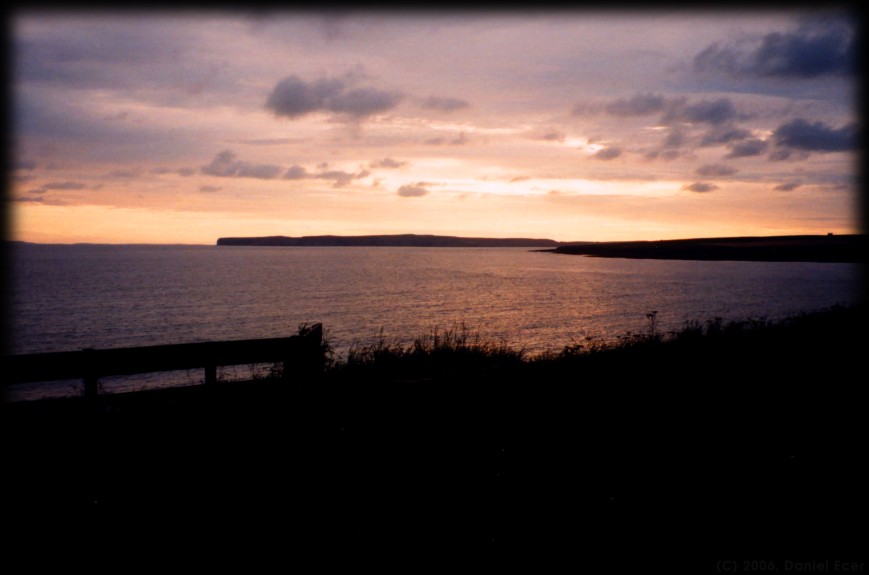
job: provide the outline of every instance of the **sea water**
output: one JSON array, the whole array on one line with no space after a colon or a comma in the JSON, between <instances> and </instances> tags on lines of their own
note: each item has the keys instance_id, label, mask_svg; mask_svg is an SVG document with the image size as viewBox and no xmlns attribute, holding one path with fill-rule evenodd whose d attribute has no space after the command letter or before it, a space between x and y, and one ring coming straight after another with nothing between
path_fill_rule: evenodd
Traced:
<instances>
[{"instance_id":1,"label":"sea water","mask_svg":"<svg viewBox=\"0 0 869 575\"><path fill-rule=\"evenodd\" d=\"M855 264L650 260L584 257L532 251L522 248L286 247L59 245L16 244L10 251L10 276L7 280L8 354L13 354L290 336L303 324L322 323L339 359L354 345L367 345L382 336L401 342L463 324L486 341L502 342L532 354L553 351L587 336L602 339L650 329L649 314L653 314L658 332L677 330L688 321L774 319L859 301L861 265ZM145 386L178 381L152 378ZM186 374L186 381L195 383L201 374Z\"/></svg>"}]
</instances>

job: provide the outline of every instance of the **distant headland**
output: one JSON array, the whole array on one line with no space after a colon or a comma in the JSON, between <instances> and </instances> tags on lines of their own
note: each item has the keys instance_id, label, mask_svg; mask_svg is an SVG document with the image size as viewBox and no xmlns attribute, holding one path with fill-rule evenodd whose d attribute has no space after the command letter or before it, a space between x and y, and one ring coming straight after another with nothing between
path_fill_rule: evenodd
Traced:
<instances>
[{"instance_id":1,"label":"distant headland","mask_svg":"<svg viewBox=\"0 0 869 575\"><path fill-rule=\"evenodd\" d=\"M434 235L401 234L395 235L336 236L332 235L293 237L282 236L218 238L217 246L330 246L347 247L351 246L370 247L532 247L537 248L556 247L561 244L555 240L545 239L517 238L476 238Z\"/></svg>"},{"instance_id":2,"label":"distant headland","mask_svg":"<svg viewBox=\"0 0 869 575\"><path fill-rule=\"evenodd\" d=\"M866 262L867 234L736 237L704 238L650 241L590 242L561 242L550 239L524 238L488 238L406 234L392 235L338 236L330 235L294 237L280 236L218 238L217 246L286 246L385 247L524 247L552 253L612 258L735 261L862 263Z\"/></svg>"},{"instance_id":3,"label":"distant headland","mask_svg":"<svg viewBox=\"0 0 869 575\"><path fill-rule=\"evenodd\" d=\"M708 238L674 240L613 242L598 242L579 244L563 244L553 249L545 250L557 253L598 257L649 259L735 261L854 263L866 262L867 235L863 234L843 235L817 235Z\"/></svg>"}]
</instances>

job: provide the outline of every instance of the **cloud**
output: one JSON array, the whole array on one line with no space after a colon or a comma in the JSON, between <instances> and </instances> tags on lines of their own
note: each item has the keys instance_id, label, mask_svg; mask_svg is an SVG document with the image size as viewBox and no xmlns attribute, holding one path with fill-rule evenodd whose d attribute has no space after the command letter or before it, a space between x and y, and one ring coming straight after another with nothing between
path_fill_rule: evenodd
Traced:
<instances>
[{"instance_id":1,"label":"cloud","mask_svg":"<svg viewBox=\"0 0 869 575\"><path fill-rule=\"evenodd\" d=\"M328 164L318 164L319 172L310 172L300 165L294 165L287 169L283 176L283 179L291 180L314 179L332 180L335 187L343 186L352 183L352 180L364 178L370 175L370 171L364 170L354 174L349 172L338 170L327 170Z\"/></svg>"},{"instance_id":2,"label":"cloud","mask_svg":"<svg viewBox=\"0 0 869 575\"><path fill-rule=\"evenodd\" d=\"M175 174L188 177L193 175L198 171L194 168L187 167L181 168L158 167L150 170L150 173L158 175Z\"/></svg>"},{"instance_id":3,"label":"cloud","mask_svg":"<svg viewBox=\"0 0 869 575\"><path fill-rule=\"evenodd\" d=\"M721 188L713 183L701 182L696 182L691 184L683 186L682 189L698 193L703 193L710 192Z\"/></svg>"},{"instance_id":4,"label":"cloud","mask_svg":"<svg viewBox=\"0 0 869 575\"><path fill-rule=\"evenodd\" d=\"M751 134L750 130L739 128L731 125L729 126L713 126L704 133L700 141L700 146L702 147L726 144L734 141L748 138Z\"/></svg>"},{"instance_id":5,"label":"cloud","mask_svg":"<svg viewBox=\"0 0 869 575\"><path fill-rule=\"evenodd\" d=\"M668 101L662 96L649 93L643 94L638 93L629 99L618 99L604 106L604 110L611 115L622 116L638 116L647 115L663 111Z\"/></svg>"},{"instance_id":6,"label":"cloud","mask_svg":"<svg viewBox=\"0 0 869 575\"><path fill-rule=\"evenodd\" d=\"M201 192L210 193L216 192L222 189L222 188L218 186L207 185L203 185L199 187L199 191Z\"/></svg>"},{"instance_id":7,"label":"cloud","mask_svg":"<svg viewBox=\"0 0 869 575\"><path fill-rule=\"evenodd\" d=\"M745 140L732 143L727 147L731 150L725 157L730 158L751 157L763 154L768 149L768 142L760 139L747 139Z\"/></svg>"},{"instance_id":8,"label":"cloud","mask_svg":"<svg viewBox=\"0 0 869 575\"><path fill-rule=\"evenodd\" d=\"M714 126L724 124L740 117L729 98L719 98L711 101L705 100L692 104L679 100L674 100L667 106L667 110L662 121L668 125L679 122L708 124Z\"/></svg>"},{"instance_id":9,"label":"cloud","mask_svg":"<svg viewBox=\"0 0 869 575\"><path fill-rule=\"evenodd\" d=\"M242 163L238 169L237 177L245 177L261 179L273 179L277 177L281 170L280 166L265 164L254 164Z\"/></svg>"},{"instance_id":10,"label":"cloud","mask_svg":"<svg viewBox=\"0 0 869 575\"><path fill-rule=\"evenodd\" d=\"M304 167L297 165L293 165L286 171L283 177L285 179L295 180L298 179L304 179L310 177L307 171Z\"/></svg>"},{"instance_id":11,"label":"cloud","mask_svg":"<svg viewBox=\"0 0 869 575\"><path fill-rule=\"evenodd\" d=\"M398 161L388 157L381 160L371 162L370 167L373 168L384 168L391 169L398 168L407 164L407 161Z\"/></svg>"},{"instance_id":12,"label":"cloud","mask_svg":"<svg viewBox=\"0 0 869 575\"><path fill-rule=\"evenodd\" d=\"M350 184L353 179L363 178L369 175L369 172L365 171L361 172L358 174L353 174L345 171L335 170L328 170L313 175L314 178L321 179L332 180L334 186L338 187Z\"/></svg>"},{"instance_id":13,"label":"cloud","mask_svg":"<svg viewBox=\"0 0 869 575\"><path fill-rule=\"evenodd\" d=\"M826 152L847 151L855 148L857 140L857 129L856 124L850 124L838 129L832 128L821 122L810 123L803 119L796 119L778 127L773 133L773 137L777 145L807 151Z\"/></svg>"},{"instance_id":14,"label":"cloud","mask_svg":"<svg viewBox=\"0 0 869 575\"><path fill-rule=\"evenodd\" d=\"M355 119L361 119L393 109L404 98L400 92L381 90L369 87L350 88L357 78L351 74L340 78L324 78L310 82L306 82L293 74L285 78L276 85L266 102L266 107L279 117L297 118L315 112L326 112L345 115Z\"/></svg>"},{"instance_id":15,"label":"cloud","mask_svg":"<svg viewBox=\"0 0 869 575\"><path fill-rule=\"evenodd\" d=\"M777 191L791 191L801 186L803 184L796 182L786 182L788 183L783 183L776 186L773 189Z\"/></svg>"},{"instance_id":16,"label":"cloud","mask_svg":"<svg viewBox=\"0 0 869 575\"><path fill-rule=\"evenodd\" d=\"M137 169L116 169L118 170L113 170L107 173L105 177L111 178L126 179L130 179L138 177L140 175L140 171Z\"/></svg>"},{"instance_id":17,"label":"cloud","mask_svg":"<svg viewBox=\"0 0 869 575\"><path fill-rule=\"evenodd\" d=\"M462 145L466 144L469 140L465 132L460 132L458 136L449 142L451 146L452 145Z\"/></svg>"},{"instance_id":18,"label":"cloud","mask_svg":"<svg viewBox=\"0 0 869 575\"><path fill-rule=\"evenodd\" d=\"M649 160L654 160L658 159L667 160L673 160L680 156L680 152L678 149L660 149L656 150L651 150L645 154L645 158Z\"/></svg>"},{"instance_id":19,"label":"cloud","mask_svg":"<svg viewBox=\"0 0 869 575\"><path fill-rule=\"evenodd\" d=\"M447 140L444 136L439 136L425 140L423 143L429 145L433 145L437 146L447 144L457 146L466 144L469 140L465 132L460 132L456 137L451 140Z\"/></svg>"},{"instance_id":20,"label":"cloud","mask_svg":"<svg viewBox=\"0 0 869 575\"><path fill-rule=\"evenodd\" d=\"M201 167L200 171L205 174L220 177L237 177L263 179L273 179L277 177L281 170L280 166L268 164L254 164L238 161L235 153L230 150L224 150L216 155L210 164Z\"/></svg>"},{"instance_id":21,"label":"cloud","mask_svg":"<svg viewBox=\"0 0 869 575\"><path fill-rule=\"evenodd\" d=\"M600 150L593 155L594 158L602 160L610 160L614 159L618 157L622 154L621 148L615 147L608 147Z\"/></svg>"},{"instance_id":22,"label":"cloud","mask_svg":"<svg viewBox=\"0 0 869 575\"><path fill-rule=\"evenodd\" d=\"M731 75L745 75L770 78L813 78L831 75L853 75L856 70L855 36L852 23L844 18L825 18L821 17L803 25L791 32L775 32L764 35L753 49L745 52L734 47L723 47L715 42L694 56L693 69L702 72L724 72Z\"/></svg>"},{"instance_id":23,"label":"cloud","mask_svg":"<svg viewBox=\"0 0 869 575\"><path fill-rule=\"evenodd\" d=\"M237 172L237 167L236 154L228 149L217 154L210 164L201 167L201 171L206 174L222 177L229 177L234 176Z\"/></svg>"},{"instance_id":24,"label":"cloud","mask_svg":"<svg viewBox=\"0 0 869 575\"><path fill-rule=\"evenodd\" d=\"M86 185L78 182L67 181L65 182L56 182L44 184L40 189L47 190L81 190L86 189Z\"/></svg>"},{"instance_id":25,"label":"cloud","mask_svg":"<svg viewBox=\"0 0 869 575\"><path fill-rule=\"evenodd\" d=\"M410 185L403 185L397 190L397 194L402 197L421 197L429 193L425 186L430 185L426 182L420 182Z\"/></svg>"},{"instance_id":26,"label":"cloud","mask_svg":"<svg viewBox=\"0 0 869 575\"><path fill-rule=\"evenodd\" d=\"M667 149L672 149L681 147L687 140L687 138L684 131L678 128L672 128L662 142L662 148Z\"/></svg>"},{"instance_id":27,"label":"cloud","mask_svg":"<svg viewBox=\"0 0 869 575\"><path fill-rule=\"evenodd\" d=\"M735 174L739 171L731 166L720 164L709 164L698 167L695 173L698 175L705 177L727 177Z\"/></svg>"},{"instance_id":28,"label":"cloud","mask_svg":"<svg viewBox=\"0 0 869 575\"><path fill-rule=\"evenodd\" d=\"M430 96L423 101L422 105L424 108L436 110L438 111L449 112L470 107L470 103L465 100L457 98Z\"/></svg>"},{"instance_id":29,"label":"cloud","mask_svg":"<svg viewBox=\"0 0 869 575\"><path fill-rule=\"evenodd\" d=\"M563 141L566 136L564 133L554 130L541 134L538 139L546 141Z\"/></svg>"},{"instance_id":30,"label":"cloud","mask_svg":"<svg viewBox=\"0 0 869 575\"><path fill-rule=\"evenodd\" d=\"M388 92L370 88L359 88L337 94L327 101L328 109L335 112L344 113L356 118L362 118L388 110L396 106L403 97L396 92Z\"/></svg>"}]
</instances>

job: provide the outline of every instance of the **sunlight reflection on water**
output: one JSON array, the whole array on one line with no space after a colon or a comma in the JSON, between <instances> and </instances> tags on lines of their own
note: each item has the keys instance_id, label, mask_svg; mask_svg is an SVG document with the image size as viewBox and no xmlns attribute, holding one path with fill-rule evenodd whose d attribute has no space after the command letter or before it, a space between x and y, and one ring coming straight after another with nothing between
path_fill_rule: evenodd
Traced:
<instances>
[{"instance_id":1,"label":"sunlight reflection on water","mask_svg":"<svg viewBox=\"0 0 869 575\"><path fill-rule=\"evenodd\" d=\"M322 322L339 357L354 344L374 343L382 327L385 335L403 341L463 322L485 340L502 341L532 353L558 349L583 336L609 337L648 329L647 312L656 311L659 332L680 329L688 320L765 318L774 319L859 299L858 264L673 261L592 258L532 252L522 248L361 248L305 247L295 248L187 246L24 246L12 250L10 353L25 353L287 336L295 333L300 324Z\"/></svg>"}]
</instances>

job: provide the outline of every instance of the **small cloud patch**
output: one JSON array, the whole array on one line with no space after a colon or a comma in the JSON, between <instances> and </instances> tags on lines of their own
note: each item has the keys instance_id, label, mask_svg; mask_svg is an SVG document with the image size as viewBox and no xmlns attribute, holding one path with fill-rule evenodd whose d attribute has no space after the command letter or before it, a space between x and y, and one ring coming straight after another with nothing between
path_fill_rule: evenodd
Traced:
<instances>
[{"instance_id":1,"label":"small cloud patch","mask_svg":"<svg viewBox=\"0 0 869 575\"><path fill-rule=\"evenodd\" d=\"M682 187L683 190L685 190L697 193L707 193L721 188L713 183L703 182L694 182L696 183L689 184Z\"/></svg>"},{"instance_id":2,"label":"small cloud patch","mask_svg":"<svg viewBox=\"0 0 869 575\"><path fill-rule=\"evenodd\" d=\"M608 147L600 150L593 155L594 158L607 161L617 158L623 154L621 148L615 147Z\"/></svg>"},{"instance_id":3,"label":"small cloud patch","mask_svg":"<svg viewBox=\"0 0 869 575\"><path fill-rule=\"evenodd\" d=\"M429 193L425 186L429 185L425 182L419 182L414 184L406 185L401 186L397 191L397 195L404 197L421 197Z\"/></svg>"},{"instance_id":4,"label":"small cloud patch","mask_svg":"<svg viewBox=\"0 0 869 575\"><path fill-rule=\"evenodd\" d=\"M800 187L803 184L796 182L788 182L777 185L772 189L779 191L791 191Z\"/></svg>"},{"instance_id":5,"label":"small cloud patch","mask_svg":"<svg viewBox=\"0 0 869 575\"><path fill-rule=\"evenodd\" d=\"M697 169L695 173L700 176L707 177L724 177L733 175L737 173L739 170L731 166L720 164L710 164L701 166Z\"/></svg>"},{"instance_id":6,"label":"small cloud patch","mask_svg":"<svg viewBox=\"0 0 869 575\"><path fill-rule=\"evenodd\" d=\"M469 102L460 98L446 97L430 96L423 101L422 106L427 109L437 110L438 111L449 112L470 107Z\"/></svg>"}]
</instances>

